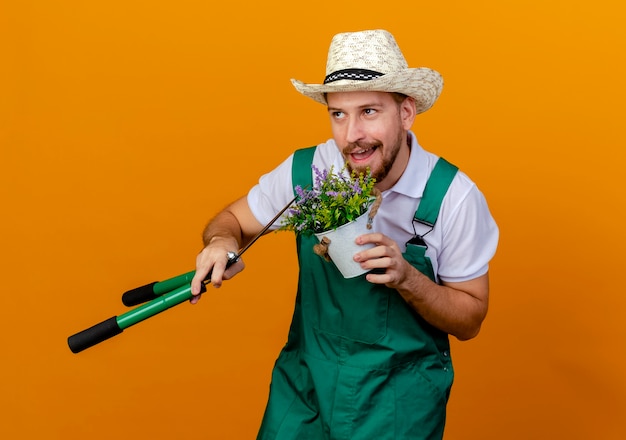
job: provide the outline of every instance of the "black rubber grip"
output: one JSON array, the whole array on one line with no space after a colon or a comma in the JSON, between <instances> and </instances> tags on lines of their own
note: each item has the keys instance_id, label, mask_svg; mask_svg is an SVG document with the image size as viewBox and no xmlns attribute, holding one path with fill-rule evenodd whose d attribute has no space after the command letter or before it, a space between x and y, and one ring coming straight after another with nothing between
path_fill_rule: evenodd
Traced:
<instances>
[{"instance_id":1,"label":"black rubber grip","mask_svg":"<svg viewBox=\"0 0 626 440\"><path fill-rule=\"evenodd\" d=\"M103 341L119 334L123 331L118 325L116 316L111 318L73 335L68 338L68 344L70 349L73 353L77 353L86 349Z\"/></svg>"},{"instance_id":2,"label":"black rubber grip","mask_svg":"<svg viewBox=\"0 0 626 440\"><path fill-rule=\"evenodd\" d=\"M149 284L130 290L126 292L122 295L122 301L125 306L130 307L138 305L152 300L158 297L154 292L153 286L158 283L156 281Z\"/></svg>"}]
</instances>

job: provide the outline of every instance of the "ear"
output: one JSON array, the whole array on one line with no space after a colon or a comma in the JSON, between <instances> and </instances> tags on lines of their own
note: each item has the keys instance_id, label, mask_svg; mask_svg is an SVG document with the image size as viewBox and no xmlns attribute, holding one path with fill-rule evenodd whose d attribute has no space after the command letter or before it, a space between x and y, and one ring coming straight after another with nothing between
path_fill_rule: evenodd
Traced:
<instances>
[{"instance_id":1,"label":"ear","mask_svg":"<svg viewBox=\"0 0 626 440\"><path fill-rule=\"evenodd\" d=\"M403 128L408 131L412 126L416 116L416 106L414 98L410 97L406 97L400 106L400 114L402 122Z\"/></svg>"}]
</instances>

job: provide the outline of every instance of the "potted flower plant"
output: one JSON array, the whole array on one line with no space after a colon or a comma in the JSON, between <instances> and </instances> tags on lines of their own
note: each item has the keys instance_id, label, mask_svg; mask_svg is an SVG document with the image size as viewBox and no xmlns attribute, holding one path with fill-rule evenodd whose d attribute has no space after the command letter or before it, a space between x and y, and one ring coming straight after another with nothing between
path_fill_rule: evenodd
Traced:
<instances>
[{"instance_id":1,"label":"potted flower plant","mask_svg":"<svg viewBox=\"0 0 626 440\"><path fill-rule=\"evenodd\" d=\"M356 236L367 232L375 215L382 198L380 192L374 187L375 179L368 170L361 172L354 170L348 172L345 166L336 174L332 168L322 171L313 164L314 180L313 186L308 188L295 187L296 199L294 203L282 218L279 230L287 230L304 235L315 235L321 243L313 249L317 254L333 261L346 278L355 276L365 272L352 259L352 255L362 249L353 242Z\"/></svg>"}]
</instances>

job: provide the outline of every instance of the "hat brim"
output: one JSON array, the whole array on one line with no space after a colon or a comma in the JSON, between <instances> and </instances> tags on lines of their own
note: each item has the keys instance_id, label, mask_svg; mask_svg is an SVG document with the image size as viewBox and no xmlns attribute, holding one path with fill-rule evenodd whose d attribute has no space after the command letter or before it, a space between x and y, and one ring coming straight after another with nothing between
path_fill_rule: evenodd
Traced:
<instances>
[{"instance_id":1,"label":"hat brim","mask_svg":"<svg viewBox=\"0 0 626 440\"><path fill-rule=\"evenodd\" d=\"M427 68L412 68L399 72L387 74L372 80L367 81L341 80L326 84L307 84L291 78L292 85L302 94L324 105L326 104L325 93L360 91L374 91L402 93L415 99L417 113L425 112L434 105L441 92L443 85L443 78L437 71Z\"/></svg>"}]
</instances>

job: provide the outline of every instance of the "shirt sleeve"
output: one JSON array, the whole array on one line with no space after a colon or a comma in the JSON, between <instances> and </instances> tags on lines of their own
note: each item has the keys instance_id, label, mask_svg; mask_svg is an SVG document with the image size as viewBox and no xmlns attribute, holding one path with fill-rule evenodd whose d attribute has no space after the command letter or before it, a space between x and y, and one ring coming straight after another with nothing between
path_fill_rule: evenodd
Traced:
<instances>
[{"instance_id":1,"label":"shirt sleeve","mask_svg":"<svg viewBox=\"0 0 626 440\"><path fill-rule=\"evenodd\" d=\"M261 176L258 183L249 190L247 197L248 204L254 216L261 224L265 225L288 203L293 199L292 172L292 167L293 153L276 168L268 173ZM269 229L274 230L278 228L282 222L279 218Z\"/></svg>"},{"instance_id":2,"label":"shirt sleeve","mask_svg":"<svg viewBox=\"0 0 626 440\"><path fill-rule=\"evenodd\" d=\"M462 194L453 196L449 203L444 205L445 213L442 209L445 220L442 224L442 247L438 256L438 275L441 280L452 282L459 282L471 280L487 273L490 260L495 254L499 237L499 230L489 210L484 196L475 185L471 184ZM461 176L462 181L466 176Z\"/></svg>"}]
</instances>

